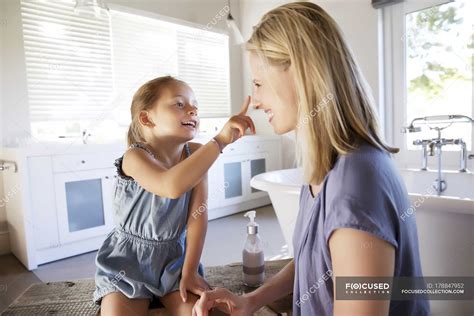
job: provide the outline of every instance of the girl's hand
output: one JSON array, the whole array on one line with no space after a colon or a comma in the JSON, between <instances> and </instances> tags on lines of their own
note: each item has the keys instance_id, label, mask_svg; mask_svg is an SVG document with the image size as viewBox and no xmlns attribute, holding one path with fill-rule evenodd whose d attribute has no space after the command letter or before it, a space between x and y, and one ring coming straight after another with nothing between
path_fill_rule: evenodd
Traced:
<instances>
[{"instance_id":1,"label":"girl's hand","mask_svg":"<svg viewBox=\"0 0 474 316\"><path fill-rule=\"evenodd\" d=\"M251 316L256 311L251 302L249 297L245 295L238 296L226 289L222 288L218 288L211 291L207 291L203 292L199 300L194 304L192 316L208 316L208 311L214 307L232 316Z\"/></svg>"},{"instance_id":2,"label":"girl's hand","mask_svg":"<svg viewBox=\"0 0 474 316\"><path fill-rule=\"evenodd\" d=\"M232 116L224 126L220 132L215 138L218 142L221 148L222 149L229 144L234 142L245 134L248 127L254 135L255 133L255 126L251 118L246 115L251 99L250 96L247 96L243 104L240 112L236 115Z\"/></svg>"},{"instance_id":3,"label":"girl's hand","mask_svg":"<svg viewBox=\"0 0 474 316\"><path fill-rule=\"evenodd\" d=\"M208 283L196 272L189 274L183 274L179 284L180 296L185 303L187 299L187 291L195 294L200 296L204 291L212 289L211 288Z\"/></svg>"}]
</instances>

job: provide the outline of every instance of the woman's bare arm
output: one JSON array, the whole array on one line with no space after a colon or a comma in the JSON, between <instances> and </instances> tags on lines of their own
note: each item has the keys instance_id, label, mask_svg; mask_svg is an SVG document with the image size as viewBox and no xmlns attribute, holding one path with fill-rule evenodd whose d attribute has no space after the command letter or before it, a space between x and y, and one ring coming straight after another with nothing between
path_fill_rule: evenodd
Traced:
<instances>
[{"instance_id":1,"label":"woman's bare arm","mask_svg":"<svg viewBox=\"0 0 474 316\"><path fill-rule=\"evenodd\" d=\"M349 228L341 228L335 230L331 235L329 241L333 270L333 278L340 276L393 276L394 272L395 254L395 248L387 242L369 233L360 230ZM334 299L334 316L341 316L388 315L390 300L338 300ZM334 298L336 298L335 293L336 286L334 286Z\"/></svg>"},{"instance_id":2,"label":"woman's bare arm","mask_svg":"<svg viewBox=\"0 0 474 316\"><path fill-rule=\"evenodd\" d=\"M264 283L261 287L250 293L239 296L224 288L216 288L211 291L204 291L199 299L194 306L192 315L201 316L205 316L209 315L209 310L213 308L217 308L228 314L235 315L251 315L257 311L262 307L288 294L292 293L294 278L294 260L291 260L282 270L269 280Z\"/></svg>"},{"instance_id":3,"label":"woman's bare arm","mask_svg":"<svg viewBox=\"0 0 474 316\"><path fill-rule=\"evenodd\" d=\"M279 299L293 292L294 278L295 271L294 260L291 260L285 267L274 276L263 284L263 285L254 291L242 296L249 298L249 304L253 307L251 308L254 312L258 310L262 307Z\"/></svg>"}]
</instances>

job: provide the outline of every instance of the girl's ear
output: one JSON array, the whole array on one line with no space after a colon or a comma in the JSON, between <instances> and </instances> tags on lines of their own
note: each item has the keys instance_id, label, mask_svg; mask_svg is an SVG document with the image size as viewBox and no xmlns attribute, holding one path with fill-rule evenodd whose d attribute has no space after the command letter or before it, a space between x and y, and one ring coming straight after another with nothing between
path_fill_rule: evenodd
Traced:
<instances>
[{"instance_id":1,"label":"girl's ear","mask_svg":"<svg viewBox=\"0 0 474 316\"><path fill-rule=\"evenodd\" d=\"M141 125L149 127L154 127L155 125L149 117L148 112L146 111L140 111L138 118Z\"/></svg>"}]
</instances>

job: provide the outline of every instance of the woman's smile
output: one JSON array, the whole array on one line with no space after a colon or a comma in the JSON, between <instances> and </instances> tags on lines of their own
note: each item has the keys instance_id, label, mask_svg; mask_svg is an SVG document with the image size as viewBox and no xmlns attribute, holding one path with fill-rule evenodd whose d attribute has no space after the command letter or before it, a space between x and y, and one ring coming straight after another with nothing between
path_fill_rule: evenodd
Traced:
<instances>
[{"instance_id":1,"label":"woman's smile","mask_svg":"<svg viewBox=\"0 0 474 316\"><path fill-rule=\"evenodd\" d=\"M267 109L263 111L267 114L268 118L268 119L269 124L272 120L274 116L274 114L271 109Z\"/></svg>"}]
</instances>

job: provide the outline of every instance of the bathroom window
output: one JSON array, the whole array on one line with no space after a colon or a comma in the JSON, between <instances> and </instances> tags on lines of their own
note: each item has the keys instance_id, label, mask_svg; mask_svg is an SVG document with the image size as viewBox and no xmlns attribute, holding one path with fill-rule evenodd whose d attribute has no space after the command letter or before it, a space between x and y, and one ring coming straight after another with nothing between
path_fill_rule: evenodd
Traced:
<instances>
[{"instance_id":1,"label":"bathroom window","mask_svg":"<svg viewBox=\"0 0 474 316\"><path fill-rule=\"evenodd\" d=\"M108 18L89 16L78 16L73 13L74 1L39 1L21 0L21 10L28 93L29 115L33 136L38 138L49 133L54 133L56 137L80 133L80 126L88 121L92 121L103 114L111 100L114 87L113 80L111 41Z\"/></svg>"},{"instance_id":2,"label":"bathroom window","mask_svg":"<svg viewBox=\"0 0 474 316\"><path fill-rule=\"evenodd\" d=\"M113 42L114 66L116 89L120 95L119 102L123 101L124 105L118 108L125 113L115 112L116 117L124 126L129 124L129 104L133 94L139 86L148 80L160 75L170 74L188 83L192 88L199 103L199 114L200 118L225 117L230 116L229 58L228 34L207 31L194 27L168 22L157 16L150 14L146 16L121 10L112 10L111 17L111 26Z\"/></svg>"},{"instance_id":3,"label":"bathroom window","mask_svg":"<svg viewBox=\"0 0 474 316\"><path fill-rule=\"evenodd\" d=\"M473 35L474 6L472 0L464 0L438 5L408 13L405 17L405 36L404 40L406 61L405 65L406 77L406 102L407 126L413 118L436 115L460 114L472 117L473 113L472 89L473 85L472 77ZM472 140L472 124L454 124L442 132L442 138L462 138L470 147ZM437 132L423 127L420 133L406 133L408 149L418 149L413 144L414 139L427 139L437 137ZM454 148L446 147L446 151Z\"/></svg>"},{"instance_id":4,"label":"bathroom window","mask_svg":"<svg viewBox=\"0 0 474 316\"><path fill-rule=\"evenodd\" d=\"M386 135L390 142L402 150L395 158L406 168L420 168L420 146L413 145L413 140L437 138L437 133L425 124L420 132L408 133L401 132L413 119L427 116L457 114L472 117L474 113L472 88L473 84L473 20L474 2L467 0L439 0L427 1L405 0L404 2L382 9L383 25L382 33L383 41L384 87L385 119ZM459 122L442 131L442 138L462 138L467 144L468 151L473 149L473 131L472 124ZM443 146L443 167L447 169L458 169L459 157L460 146L454 145ZM429 158L429 167L435 168L435 159Z\"/></svg>"},{"instance_id":5,"label":"bathroom window","mask_svg":"<svg viewBox=\"0 0 474 316\"><path fill-rule=\"evenodd\" d=\"M55 1L44 1L22 0L21 5L29 108L32 136L36 139L47 139L56 140L60 137L80 137L86 129L92 140L103 141L124 135L130 121L129 108L133 94L139 86L148 80L163 75L172 75L189 83L193 89L199 102L200 117L212 119L229 117L231 108L230 99L229 50L228 35L214 30L205 30L202 26L124 7L110 5L110 16L75 15L73 0ZM209 129L215 125L214 120Z\"/></svg>"}]
</instances>

